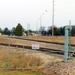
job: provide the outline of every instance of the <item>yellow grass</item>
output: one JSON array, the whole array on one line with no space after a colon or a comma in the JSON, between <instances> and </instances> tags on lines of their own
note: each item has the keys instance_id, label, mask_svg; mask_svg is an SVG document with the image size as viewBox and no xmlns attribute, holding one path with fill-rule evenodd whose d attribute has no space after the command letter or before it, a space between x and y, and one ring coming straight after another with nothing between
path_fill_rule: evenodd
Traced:
<instances>
[{"instance_id":1,"label":"yellow grass","mask_svg":"<svg viewBox=\"0 0 75 75\"><path fill-rule=\"evenodd\" d=\"M44 65L49 64L47 63L52 63L56 62L63 61L63 58L58 57L50 55L47 55L43 53L37 53L37 50L36 53L32 53L36 51L31 51L31 53L25 53L25 54L22 52L25 52L29 51L30 52L30 50L25 50L23 51L22 48L18 49L14 48L10 48L10 53L16 52L15 53L21 52L23 53L21 54L10 54L10 60L11 68L34 68L32 69L37 68L39 68L43 66ZM0 67L3 68L7 68L8 66L8 47L6 47L2 48L4 47L0 48Z\"/></svg>"},{"instance_id":2,"label":"yellow grass","mask_svg":"<svg viewBox=\"0 0 75 75\"><path fill-rule=\"evenodd\" d=\"M20 38L22 38L29 39L38 40L50 42L51 42L64 43L65 39L65 37L63 36L27 36L23 37ZM71 44L75 44L75 37L70 37L70 42Z\"/></svg>"},{"instance_id":3,"label":"yellow grass","mask_svg":"<svg viewBox=\"0 0 75 75\"><path fill-rule=\"evenodd\" d=\"M41 58L38 57L35 57L34 55L31 54L10 54L10 64L11 64L11 68L30 68L31 67L33 68L33 67L38 67L41 66L43 64ZM1 68L7 68L8 67L8 49L0 49L0 66ZM20 52L20 51L18 51L15 49L14 50L10 50L10 53L12 52ZM23 52L21 51L21 52Z\"/></svg>"},{"instance_id":4,"label":"yellow grass","mask_svg":"<svg viewBox=\"0 0 75 75\"><path fill-rule=\"evenodd\" d=\"M20 37L18 38L23 38L28 39L37 40L44 41L51 42L64 43L64 41L65 41L63 36L52 36L54 37L50 36L26 36L24 37ZM26 45L30 46L32 45L26 42L22 42L15 39L10 39L10 43L13 44L21 45L25 45L28 46ZM0 37L0 43L8 43L9 41L9 39L7 38ZM75 44L75 37L70 37L70 42L71 44Z\"/></svg>"},{"instance_id":5,"label":"yellow grass","mask_svg":"<svg viewBox=\"0 0 75 75\"><path fill-rule=\"evenodd\" d=\"M10 44L20 45L27 46L31 46L31 44L26 42L21 41L14 39L10 38ZM9 38L0 38L0 43L9 44Z\"/></svg>"}]
</instances>

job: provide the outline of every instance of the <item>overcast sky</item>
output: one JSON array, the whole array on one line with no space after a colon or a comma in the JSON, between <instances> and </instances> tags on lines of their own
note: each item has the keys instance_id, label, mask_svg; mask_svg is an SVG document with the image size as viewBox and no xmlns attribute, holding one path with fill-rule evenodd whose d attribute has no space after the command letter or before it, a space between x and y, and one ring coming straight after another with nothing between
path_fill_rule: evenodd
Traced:
<instances>
[{"instance_id":1,"label":"overcast sky","mask_svg":"<svg viewBox=\"0 0 75 75\"><path fill-rule=\"evenodd\" d=\"M7 27L11 29L12 27L16 27L18 23L22 23L20 24L26 29L27 29L27 25L31 24L30 25L30 29L32 29L36 30L36 24L38 19L38 24L37 29L39 29L40 25L40 16L42 16L42 26L47 26L45 27L52 26L52 1L54 0L0 0L0 28L4 28ZM64 26L69 24L69 20L71 20L73 25L75 25L75 0L55 0L55 19L54 23L57 27ZM47 13L46 11L47 9ZM44 16L43 14L44 12Z\"/></svg>"}]
</instances>

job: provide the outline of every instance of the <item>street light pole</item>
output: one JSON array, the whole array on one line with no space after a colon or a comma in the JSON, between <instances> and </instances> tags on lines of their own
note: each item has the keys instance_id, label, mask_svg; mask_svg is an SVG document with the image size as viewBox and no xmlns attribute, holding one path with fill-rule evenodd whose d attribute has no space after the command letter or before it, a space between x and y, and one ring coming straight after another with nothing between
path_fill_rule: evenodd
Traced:
<instances>
[{"instance_id":1,"label":"street light pole","mask_svg":"<svg viewBox=\"0 0 75 75\"><path fill-rule=\"evenodd\" d=\"M40 18L38 18L36 22L36 34L37 36L38 28L38 22Z\"/></svg>"},{"instance_id":2,"label":"street light pole","mask_svg":"<svg viewBox=\"0 0 75 75\"><path fill-rule=\"evenodd\" d=\"M41 32L42 22L42 15L40 15L40 34L41 36Z\"/></svg>"},{"instance_id":3,"label":"street light pole","mask_svg":"<svg viewBox=\"0 0 75 75\"><path fill-rule=\"evenodd\" d=\"M44 12L41 16L40 14L40 34L41 36L41 32L42 22L42 17L44 14ZM44 11L47 12L47 11L48 10Z\"/></svg>"},{"instance_id":4,"label":"street light pole","mask_svg":"<svg viewBox=\"0 0 75 75\"><path fill-rule=\"evenodd\" d=\"M54 0L53 1L53 7L52 18L52 36L54 36Z\"/></svg>"}]
</instances>

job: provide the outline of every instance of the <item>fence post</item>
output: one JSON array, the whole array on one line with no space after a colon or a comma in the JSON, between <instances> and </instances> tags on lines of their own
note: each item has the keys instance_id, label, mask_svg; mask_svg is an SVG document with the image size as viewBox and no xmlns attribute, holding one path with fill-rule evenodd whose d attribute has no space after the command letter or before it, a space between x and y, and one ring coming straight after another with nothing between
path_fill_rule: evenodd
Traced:
<instances>
[{"instance_id":1,"label":"fence post","mask_svg":"<svg viewBox=\"0 0 75 75\"><path fill-rule=\"evenodd\" d=\"M68 34L69 36L68 31L69 27L65 27L65 39L64 52L64 61L67 62L68 61L68 57L69 45L68 47L69 42L69 38Z\"/></svg>"},{"instance_id":2,"label":"fence post","mask_svg":"<svg viewBox=\"0 0 75 75\"><path fill-rule=\"evenodd\" d=\"M10 69L10 36L7 38L9 38L8 41L8 69Z\"/></svg>"}]
</instances>

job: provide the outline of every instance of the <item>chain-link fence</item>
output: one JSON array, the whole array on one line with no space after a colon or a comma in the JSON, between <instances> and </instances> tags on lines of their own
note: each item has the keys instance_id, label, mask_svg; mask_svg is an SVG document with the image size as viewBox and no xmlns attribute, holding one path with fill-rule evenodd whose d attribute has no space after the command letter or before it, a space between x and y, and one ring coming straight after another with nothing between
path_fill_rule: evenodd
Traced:
<instances>
[{"instance_id":1,"label":"chain-link fence","mask_svg":"<svg viewBox=\"0 0 75 75\"><path fill-rule=\"evenodd\" d=\"M9 68L7 69L14 68L12 69L17 68L32 68L42 66L44 64L50 63L48 64L55 62L62 61L63 59L63 57L61 57L57 56L57 57L53 55L51 50L51 53L49 50L52 49L57 50L55 51L59 50L63 51L64 47L64 45L58 44L49 43L41 42L31 41L19 39L13 39L9 37L1 37L0 40L1 38L0 43L0 56L1 54L0 61L0 68ZM32 44L33 46L38 45L35 47L39 46L39 49L32 49ZM47 50L48 48L48 51L45 50Z\"/></svg>"}]
</instances>

